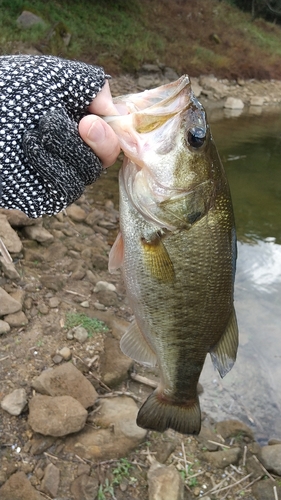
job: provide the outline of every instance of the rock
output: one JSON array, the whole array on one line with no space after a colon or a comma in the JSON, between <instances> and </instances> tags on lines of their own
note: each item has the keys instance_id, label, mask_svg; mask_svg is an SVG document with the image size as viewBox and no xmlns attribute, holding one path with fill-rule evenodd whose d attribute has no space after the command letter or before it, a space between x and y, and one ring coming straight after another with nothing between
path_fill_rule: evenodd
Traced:
<instances>
[{"instance_id":1,"label":"rock","mask_svg":"<svg viewBox=\"0 0 281 500\"><path fill-rule=\"evenodd\" d=\"M203 447L207 448L208 451L217 451L219 446L209 441L213 441L216 442L217 440L216 434L210 428L202 426L200 433L196 438L202 446Z\"/></svg>"},{"instance_id":2,"label":"rock","mask_svg":"<svg viewBox=\"0 0 281 500\"><path fill-rule=\"evenodd\" d=\"M275 481L274 482L270 479L263 479L253 484L252 489L252 493L254 496L255 500L275 500L279 498L281 498L281 488L279 484ZM276 491L277 497L274 493L274 486L276 489Z\"/></svg>"},{"instance_id":3,"label":"rock","mask_svg":"<svg viewBox=\"0 0 281 500\"><path fill-rule=\"evenodd\" d=\"M226 420L219 422L216 424L216 428L217 434L221 435L224 439L230 438L234 437L239 438L242 436L245 437L245 436L249 438L250 440L254 441L254 436L253 432L249 426L238 420Z\"/></svg>"},{"instance_id":4,"label":"rock","mask_svg":"<svg viewBox=\"0 0 281 500\"><path fill-rule=\"evenodd\" d=\"M263 106L265 101L265 98L262 96L252 96L250 99L250 105L253 106Z\"/></svg>"},{"instance_id":5,"label":"rock","mask_svg":"<svg viewBox=\"0 0 281 500\"><path fill-rule=\"evenodd\" d=\"M40 224L42 219L41 218L33 219L30 218L25 214L19 210L13 209L0 209L0 214L1 214L5 215L9 223L12 227L21 227L31 225Z\"/></svg>"},{"instance_id":6,"label":"rock","mask_svg":"<svg viewBox=\"0 0 281 500\"><path fill-rule=\"evenodd\" d=\"M83 474L76 478L71 485L70 490L73 496L74 496L74 500L92 500L96 498L98 493L99 485L99 479L97 473L93 473L95 474L90 476L86 474Z\"/></svg>"},{"instance_id":7,"label":"rock","mask_svg":"<svg viewBox=\"0 0 281 500\"><path fill-rule=\"evenodd\" d=\"M12 292L10 292L10 296L16 300L22 305L23 305L25 298L26 294L25 290L19 288Z\"/></svg>"},{"instance_id":8,"label":"rock","mask_svg":"<svg viewBox=\"0 0 281 500\"><path fill-rule=\"evenodd\" d=\"M252 456L247 457L247 458L245 466L246 466L247 473L252 475L252 479L256 479L259 477L264 475L264 471L259 461L254 458L256 457Z\"/></svg>"},{"instance_id":9,"label":"rock","mask_svg":"<svg viewBox=\"0 0 281 500\"><path fill-rule=\"evenodd\" d=\"M101 400L99 412L95 414L95 424L101 428L99 430L88 426L83 429L79 434L74 437L69 437L65 439L65 450L76 454L83 458L93 460L108 460L112 458L120 458L125 456L141 442L145 439L147 432L136 425L136 419L138 408L135 402L131 398L124 396Z\"/></svg>"},{"instance_id":10,"label":"rock","mask_svg":"<svg viewBox=\"0 0 281 500\"><path fill-rule=\"evenodd\" d=\"M192 78L191 83L192 90L196 97L198 97L200 96L202 91L202 87L199 84L197 80L193 79Z\"/></svg>"},{"instance_id":11,"label":"rock","mask_svg":"<svg viewBox=\"0 0 281 500\"><path fill-rule=\"evenodd\" d=\"M224 468L231 464L235 465L236 464L238 463L241 453L241 452L240 448L236 447L235 448L231 448L229 449L211 452L207 451L202 455L202 459L203 459L210 463L212 467L217 468Z\"/></svg>"},{"instance_id":12,"label":"rock","mask_svg":"<svg viewBox=\"0 0 281 500\"><path fill-rule=\"evenodd\" d=\"M98 281L93 291L96 293L102 291L111 291L116 292L116 286L111 283L109 283L105 281Z\"/></svg>"},{"instance_id":13,"label":"rock","mask_svg":"<svg viewBox=\"0 0 281 500\"><path fill-rule=\"evenodd\" d=\"M52 356L52 360L54 364L60 364L62 362L63 358L60 354L56 353L58 354L54 354L56 355Z\"/></svg>"},{"instance_id":14,"label":"rock","mask_svg":"<svg viewBox=\"0 0 281 500\"><path fill-rule=\"evenodd\" d=\"M173 465L164 466L155 461L151 466L148 472L148 484L149 500L184 500L184 483L180 475L177 471Z\"/></svg>"},{"instance_id":15,"label":"rock","mask_svg":"<svg viewBox=\"0 0 281 500\"><path fill-rule=\"evenodd\" d=\"M75 222L82 222L86 219L87 215L85 211L80 207L74 203L73 204L69 206L66 210L67 215Z\"/></svg>"},{"instance_id":16,"label":"rock","mask_svg":"<svg viewBox=\"0 0 281 500\"><path fill-rule=\"evenodd\" d=\"M281 476L281 444L276 444L274 445L270 445L261 447L259 458L264 467L269 471L273 472L273 473L278 475Z\"/></svg>"},{"instance_id":17,"label":"rock","mask_svg":"<svg viewBox=\"0 0 281 500\"><path fill-rule=\"evenodd\" d=\"M80 303L80 306L84 308L89 308L90 306L89 301L84 301Z\"/></svg>"},{"instance_id":18,"label":"rock","mask_svg":"<svg viewBox=\"0 0 281 500\"><path fill-rule=\"evenodd\" d=\"M119 345L119 341L113 338L107 337L104 342L104 352L101 357L101 368L102 378L105 384L110 387L114 387L124 380L128 375L128 371L132 365L133 361L122 353Z\"/></svg>"},{"instance_id":19,"label":"rock","mask_svg":"<svg viewBox=\"0 0 281 500\"><path fill-rule=\"evenodd\" d=\"M0 496L1 500L44 500L42 496L39 492L35 490L27 478L24 472L20 471L12 475L0 489Z\"/></svg>"},{"instance_id":20,"label":"rock","mask_svg":"<svg viewBox=\"0 0 281 500\"><path fill-rule=\"evenodd\" d=\"M18 312L4 316L4 320L12 327L19 327L24 326L28 324L28 319L24 313L23 311L18 311Z\"/></svg>"},{"instance_id":21,"label":"rock","mask_svg":"<svg viewBox=\"0 0 281 500\"><path fill-rule=\"evenodd\" d=\"M40 243L46 243L50 242L54 240L54 236L47 230L42 226L44 225L34 225L30 226L26 226L23 231L24 235L29 239L36 241Z\"/></svg>"},{"instance_id":22,"label":"rock","mask_svg":"<svg viewBox=\"0 0 281 500\"><path fill-rule=\"evenodd\" d=\"M109 290L107 291L106 290L98 292L98 296L99 302L108 307L113 306L118 306L119 304L119 300L117 294L114 292Z\"/></svg>"},{"instance_id":23,"label":"rock","mask_svg":"<svg viewBox=\"0 0 281 500\"><path fill-rule=\"evenodd\" d=\"M0 257L0 261L2 270L5 276L10 279L13 280L19 279L20 277L19 273L17 271L13 262L8 262L2 257Z\"/></svg>"},{"instance_id":24,"label":"rock","mask_svg":"<svg viewBox=\"0 0 281 500\"><path fill-rule=\"evenodd\" d=\"M172 68L168 67L165 67L164 70L163 75L164 73L164 78L168 79L171 82L176 81L179 77L178 73Z\"/></svg>"},{"instance_id":25,"label":"rock","mask_svg":"<svg viewBox=\"0 0 281 500\"><path fill-rule=\"evenodd\" d=\"M36 391L49 396L70 396L78 401L85 408L92 406L95 402L98 396L96 391L92 384L87 379L72 363L65 363L60 366L52 369L43 371L39 377L35 378L32 382L32 386Z\"/></svg>"},{"instance_id":26,"label":"rock","mask_svg":"<svg viewBox=\"0 0 281 500\"><path fill-rule=\"evenodd\" d=\"M59 306L60 302L60 300L56 297L51 297L49 300L49 307L52 308L57 308Z\"/></svg>"},{"instance_id":27,"label":"rock","mask_svg":"<svg viewBox=\"0 0 281 500\"><path fill-rule=\"evenodd\" d=\"M72 354L71 350L67 347L63 347L63 348L59 350L58 354L66 361L69 361L71 359L72 355Z\"/></svg>"},{"instance_id":28,"label":"rock","mask_svg":"<svg viewBox=\"0 0 281 500\"><path fill-rule=\"evenodd\" d=\"M84 407L75 399L69 396L57 396L55 397L39 395L34 397L33 397L29 404L29 412L28 423L34 431L44 435L57 436L65 436L72 433L80 431L84 427L88 414Z\"/></svg>"},{"instance_id":29,"label":"rock","mask_svg":"<svg viewBox=\"0 0 281 500\"><path fill-rule=\"evenodd\" d=\"M4 397L4 398L1 402L1 408L8 412L9 414L17 416L21 414L27 403L27 396L26 391L22 388L18 389L16 389L11 393Z\"/></svg>"},{"instance_id":30,"label":"rock","mask_svg":"<svg viewBox=\"0 0 281 500\"><path fill-rule=\"evenodd\" d=\"M73 336L78 342L82 343L86 342L88 338L88 334L87 330L83 327L82 326L78 326L74 328L73 329Z\"/></svg>"},{"instance_id":31,"label":"rock","mask_svg":"<svg viewBox=\"0 0 281 500\"><path fill-rule=\"evenodd\" d=\"M10 327L10 326L6 321L0 320L0 335L4 334L9 332L11 328Z\"/></svg>"},{"instance_id":32,"label":"rock","mask_svg":"<svg viewBox=\"0 0 281 500\"><path fill-rule=\"evenodd\" d=\"M23 29L27 29L38 23L45 24L42 18L36 15L31 12L24 10L17 19L16 22L18 27Z\"/></svg>"},{"instance_id":33,"label":"rock","mask_svg":"<svg viewBox=\"0 0 281 500\"><path fill-rule=\"evenodd\" d=\"M20 310L21 310L21 304L16 300L9 295L4 289L0 288L0 317L6 315L14 313Z\"/></svg>"},{"instance_id":34,"label":"rock","mask_svg":"<svg viewBox=\"0 0 281 500\"><path fill-rule=\"evenodd\" d=\"M51 290L58 291L62 289L65 285L66 279L60 275L41 275L40 279L42 286Z\"/></svg>"},{"instance_id":35,"label":"rock","mask_svg":"<svg viewBox=\"0 0 281 500\"><path fill-rule=\"evenodd\" d=\"M0 214L0 237L3 241L3 242L7 249L10 253L18 253L22 251L22 243L19 237L16 232L10 225L5 215Z\"/></svg>"},{"instance_id":36,"label":"rock","mask_svg":"<svg viewBox=\"0 0 281 500\"><path fill-rule=\"evenodd\" d=\"M42 491L54 498L57 496L59 486L60 476L60 472L58 468L54 465L51 462L50 465L49 463L45 469L44 474L44 475L41 486L42 487Z\"/></svg>"},{"instance_id":37,"label":"rock","mask_svg":"<svg viewBox=\"0 0 281 500\"><path fill-rule=\"evenodd\" d=\"M40 434L35 434L32 439L31 441L31 445L30 452L32 455L40 455L54 444L56 438L51 436L44 436Z\"/></svg>"},{"instance_id":38,"label":"rock","mask_svg":"<svg viewBox=\"0 0 281 500\"><path fill-rule=\"evenodd\" d=\"M224 104L224 108L233 109L242 109L244 108L244 104L242 100L238 98L231 97L227 97L227 98Z\"/></svg>"}]
</instances>

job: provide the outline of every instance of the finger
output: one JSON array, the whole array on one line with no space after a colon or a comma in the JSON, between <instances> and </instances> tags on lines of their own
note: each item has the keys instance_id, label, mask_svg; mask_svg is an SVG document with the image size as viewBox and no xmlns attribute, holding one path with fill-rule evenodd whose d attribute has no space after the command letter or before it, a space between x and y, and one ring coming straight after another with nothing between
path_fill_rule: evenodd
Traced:
<instances>
[{"instance_id":1,"label":"finger","mask_svg":"<svg viewBox=\"0 0 281 500\"><path fill-rule=\"evenodd\" d=\"M79 124L79 132L82 138L93 150L103 163L103 167L106 168L113 164L116 160L120 152L120 148L118 139L112 128L108 125L99 117L92 115L88 115L81 120Z\"/></svg>"},{"instance_id":2,"label":"finger","mask_svg":"<svg viewBox=\"0 0 281 500\"><path fill-rule=\"evenodd\" d=\"M120 114L113 103L110 88L107 79L101 91L97 94L96 98L92 101L88 108L90 112L96 115L107 115L107 116Z\"/></svg>"}]
</instances>

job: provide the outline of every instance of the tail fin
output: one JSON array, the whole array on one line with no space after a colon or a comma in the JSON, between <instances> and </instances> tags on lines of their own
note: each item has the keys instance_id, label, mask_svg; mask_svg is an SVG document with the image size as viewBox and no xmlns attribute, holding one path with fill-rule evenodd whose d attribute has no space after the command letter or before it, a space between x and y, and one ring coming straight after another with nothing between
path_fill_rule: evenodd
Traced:
<instances>
[{"instance_id":1,"label":"tail fin","mask_svg":"<svg viewBox=\"0 0 281 500\"><path fill-rule=\"evenodd\" d=\"M185 434L199 434L201 427L201 414L198 396L194 400L185 402L181 404L163 397L161 393L156 390L147 399L140 409L137 418L137 425L143 428L163 432L167 429L171 428L180 433Z\"/></svg>"}]
</instances>

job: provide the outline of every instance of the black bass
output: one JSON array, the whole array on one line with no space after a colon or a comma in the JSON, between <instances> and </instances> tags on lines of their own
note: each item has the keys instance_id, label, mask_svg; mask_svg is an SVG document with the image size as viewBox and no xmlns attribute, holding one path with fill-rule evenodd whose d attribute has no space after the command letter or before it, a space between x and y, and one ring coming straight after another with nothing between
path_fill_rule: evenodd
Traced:
<instances>
[{"instance_id":1,"label":"black bass","mask_svg":"<svg viewBox=\"0 0 281 500\"><path fill-rule=\"evenodd\" d=\"M111 250L109 264L109 270L122 269L128 297L135 319L121 340L121 350L139 363L159 367L161 380L159 386L147 399L138 413L137 424L142 427L162 432L169 427L183 434L196 434L200 432L201 416L197 390L197 384L207 353L210 353L214 365L222 377L231 369L235 361L238 344L238 330L233 301L233 294L236 258L236 239L232 203L227 179L208 126L204 109L193 94L188 76L183 76L177 81L142 93L115 98L115 104L128 115L105 118L118 135L125 157L119 176L120 186L120 232Z\"/></svg>"}]
</instances>

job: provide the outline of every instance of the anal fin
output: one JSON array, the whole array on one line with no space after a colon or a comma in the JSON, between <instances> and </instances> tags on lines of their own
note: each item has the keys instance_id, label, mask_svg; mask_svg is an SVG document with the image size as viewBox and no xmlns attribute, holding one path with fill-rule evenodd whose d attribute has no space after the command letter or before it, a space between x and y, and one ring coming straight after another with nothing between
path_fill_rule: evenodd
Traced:
<instances>
[{"instance_id":1,"label":"anal fin","mask_svg":"<svg viewBox=\"0 0 281 500\"><path fill-rule=\"evenodd\" d=\"M223 377L230 371L233 366L235 362L237 353L238 345L238 328L236 316L234 308L231 315L225 332L219 341L214 348L210 352L211 358L214 366L219 372L221 377Z\"/></svg>"},{"instance_id":2,"label":"anal fin","mask_svg":"<svg viewBox=\"0 0 281 500\"><path fill-rule=\"evenodd\" d=\"M157 362L156 356L154 352L139 329L135 321L133 321L121 339L120 344L121 349L124 354L138 362L147 366L155 366Z\"/></svg>"}]
</instances>

